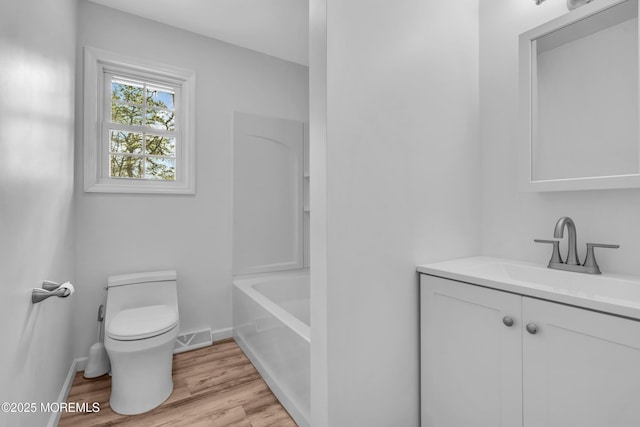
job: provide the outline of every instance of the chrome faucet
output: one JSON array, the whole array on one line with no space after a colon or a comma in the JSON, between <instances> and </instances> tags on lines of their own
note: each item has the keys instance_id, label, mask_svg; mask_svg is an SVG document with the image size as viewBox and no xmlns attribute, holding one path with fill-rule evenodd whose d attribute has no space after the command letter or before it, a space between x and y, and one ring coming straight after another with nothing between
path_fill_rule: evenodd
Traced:
<instances>
[{"instance_id":1,"label":"chrome faucet","mask_svg":"<svg viewBox=\"0 0 640 427\"><path fill-rule=\"evenodd\" d=\"M554 237L558 239L563 237L565 226L568 231L568 246L567 261L563 262L559 252L559 240L551 240L533 239L537 243L547 243L553 245L553 249L552 256L548 264L548 268L592 274L602 274L595 258L594 247L609 248L619 248L619 245L587 243L587 254L583 265L578 261L577 246L577 235L574 221L568 217L561 217L557 222L554 231Z\"/></svg>"},{"instance_id":2,"label":"chrome faucet","mask_svg":"<svg viewBox=\"0 0 640 427\"><path fill-rule=\"evenodd\" d=\"M568 232L568 250L567 259L565 264L572 265L580 265L577 254L577 242L576 229L574 221L570 217L562 217L557 221L554 232L554 238L558 239L563 237L564 228L566 227Z\"/></svg>"}]
</instances>

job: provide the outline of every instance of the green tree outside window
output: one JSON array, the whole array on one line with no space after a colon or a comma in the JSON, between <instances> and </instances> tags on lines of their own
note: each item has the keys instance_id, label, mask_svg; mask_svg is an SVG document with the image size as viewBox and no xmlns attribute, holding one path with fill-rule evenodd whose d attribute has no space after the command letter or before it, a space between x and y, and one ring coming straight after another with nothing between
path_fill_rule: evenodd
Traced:
<instances>
[{"instance_id":1,"label":"green tree outside window","mask_svg":"<svg viewBox=\"0 0 640 427\"><path fill-rule=\"evenodd\" d=\"M127 130L117 129L110 129L110 177L141 179L175 180L176 153L175 120L175 92L161 88L156 88L143 82L127 81L113 78L111 82L111 123L126 125Z\"/></svg>"}]
</instances>

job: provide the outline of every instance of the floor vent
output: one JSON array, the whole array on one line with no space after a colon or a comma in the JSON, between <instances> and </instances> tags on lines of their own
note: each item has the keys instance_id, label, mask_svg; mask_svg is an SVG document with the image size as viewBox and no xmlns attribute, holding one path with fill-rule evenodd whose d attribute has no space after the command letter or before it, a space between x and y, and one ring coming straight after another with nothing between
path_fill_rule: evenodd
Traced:
<instances>
[{"instance_id":1,"label":"floor vent","mask_svg":"<svg viewBox=\"0 0 640 427\"><path fill-rule=\"evenodd\" d=\"M212 345L212 335L210 329L206 329L204 330L191 332L182 334L177 337L175 346L174 350L174 354L196 349Z\"/></svg>"}]
</instances>

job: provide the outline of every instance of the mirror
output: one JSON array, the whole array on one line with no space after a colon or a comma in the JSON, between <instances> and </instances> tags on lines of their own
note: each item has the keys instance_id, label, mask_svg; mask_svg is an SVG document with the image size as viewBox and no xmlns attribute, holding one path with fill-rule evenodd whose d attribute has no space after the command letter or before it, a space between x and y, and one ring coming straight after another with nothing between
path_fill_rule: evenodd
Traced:
<instances>
[{"instance_id":1,"label":"mirror","mask_svg":"<svg viewBox=\"0 0 640 427\"><path fill-rule=\"evenodd\" d=\"M520 89L522 141L521 169L522 173L521 186L524 191L551 191L640 187L640 166L638 42L638 0L597 0L521 35L520 40Z\"/></svg>"}]
</instances>

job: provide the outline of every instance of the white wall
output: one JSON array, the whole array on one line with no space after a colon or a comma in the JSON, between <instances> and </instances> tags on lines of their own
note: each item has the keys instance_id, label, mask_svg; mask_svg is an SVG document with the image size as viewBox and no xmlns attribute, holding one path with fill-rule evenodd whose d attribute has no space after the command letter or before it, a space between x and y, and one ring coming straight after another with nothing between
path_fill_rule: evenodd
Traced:
<instances>
[{"instance_id":1,"label":"white wall","mask_svg":"<svg viewBox=\"0 0 640 427\"><path fill-rule=\"evenodd\" d=\"M311 90L312 262L312 420L314 426L414 426L419 424L419 305L416 265L432 261L475 254L479 251L478 120L478 0L448 2L405 0L390 2L311 0L311 47L310 62Z\"/></svg>"},{"instance_id":2,"label":"white wall","mask_svg":"<svg viewBox=\"0 0 640 427\"><path fill-rule=\"evenodd\" d=\"M310 259L313 263L310 276L310 299L311 335L310 374L311 425L321 427L328 426L328 336L327 320L328 316L327 305L328 301L327 236L327 85L327 0L309 0L309 95L310 99L309 146L309 169L310 173L309 190L310 205L313 209L313 219L309 223L310 235Z\"/></svg>"},{"instance_id":3,"label":"white wall","mask_svg":"<svg viewBox=\"0 0 640 427\"><path fill-rule=\"evenodd\" d=\"M2 327L2 343L0 351L0 402L53 402L57 400L73 359L72 316L77 294L67 299L53 298L36 305L31 304L31 288L40 287L43 280L74 281L73 215L74 89L76 22L76 0L49 1L29 0L3 2L0 11L0 142L3 163L0 169L0 293L0 323ZM44 426L52 414L39 412L40 407L35 414L0 414L0 426Z\"/></svg>"},{"instance_id":4,"label":"white wall","mask_svg":"<svg viewBox=\"0 0 640 427\"><path fill-rule=\"evenodd\" d=\"M91 3L81 1L79 7L78 58L82 58L82 46L86 45L171 64L196 71L197 87L197 184L197 194L193 196L112 195L82 192L81 173L77 179L78 219L77 238L78 260L77 281L87 288L79 297L76 355L84 356L96 338L95 313L98 306L106 297L103 288L109 274L158 269L177 269L179 278L178 293L182 331L189 331L204 328L223 330L232 326L231 309L233 112L237 111L308 122L308 68ZM79 141L76 167L82 171L82 141ZM81 107L82 79L78 79L78 102Z\"/></svg>"},{"instance_id":5,"label":"white wall","mask_svg":"<svg viewBox=\"0 0 640 427\"><path fill-rule=\"evenodd\" d=\"M640 251L640 190L617 190L577 191L550 193L519 193L517 189L517 153L519 142L517 138L518 100L518 35L530 29L567 12L565 1L548 1L537 7L533 1L482 0L480 14L480 123L482 174L482 254L514 258L545 264L550 258L550 248L546 245L533 244L533 238L551 238L557 218L566 215L572 217L577 224L579 257L585 257L585 242L612 243L622 245L618 250L601 250L596 255L602 271L640 274L640 266L637 255Z\"/></svg>"}]
</instances>

